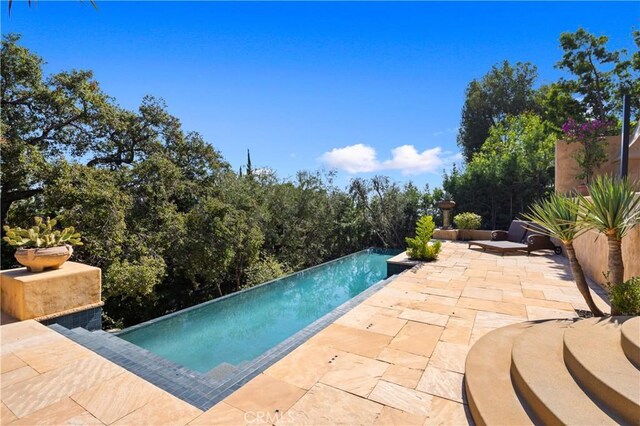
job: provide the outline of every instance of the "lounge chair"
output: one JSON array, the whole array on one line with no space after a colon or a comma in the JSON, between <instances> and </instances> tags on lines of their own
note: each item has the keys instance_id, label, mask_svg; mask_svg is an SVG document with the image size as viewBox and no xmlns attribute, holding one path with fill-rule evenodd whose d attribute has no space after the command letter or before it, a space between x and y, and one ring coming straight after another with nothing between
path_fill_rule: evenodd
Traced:
<instances>
[{"instance_id":1,"label":"lounge chair","mask_svg":"<svg viewBox=\"0 0 640 426\"><path fill-rule=\"evenodd\" d=\"M562 250L560 246L556 246L551 240L549 236L545 234L540 226L532 222L513 220L508 231L497 230L491 232L491 240L486 240L468 241L469 247L473 245L481 247L484 250L492 250L500 252L504 255L505 252L511 252L526 251L528 255L533 251L548 249L553 250L557 254L561 254Z\"/></svg>"}]
</instances>

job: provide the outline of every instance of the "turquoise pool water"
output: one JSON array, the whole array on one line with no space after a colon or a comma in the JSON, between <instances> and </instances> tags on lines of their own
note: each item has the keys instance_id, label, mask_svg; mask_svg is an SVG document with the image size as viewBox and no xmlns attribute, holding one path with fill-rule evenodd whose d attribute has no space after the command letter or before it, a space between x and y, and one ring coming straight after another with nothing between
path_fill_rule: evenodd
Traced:
<instances>
[{"instance_id":1,"label":"turquoise pool water","mask_svg":"<svg viewBox=\"0 0 640 426\"><path fill-rule=\"evenodd\" d=\"M223 363L235 365L252 360L368 288L386 277L386 260L392 256L391 252L369 249L302 271L255 288L185 310L121 332L119 337L183 366L204 373Z\"/></svg>"}]
</instances>

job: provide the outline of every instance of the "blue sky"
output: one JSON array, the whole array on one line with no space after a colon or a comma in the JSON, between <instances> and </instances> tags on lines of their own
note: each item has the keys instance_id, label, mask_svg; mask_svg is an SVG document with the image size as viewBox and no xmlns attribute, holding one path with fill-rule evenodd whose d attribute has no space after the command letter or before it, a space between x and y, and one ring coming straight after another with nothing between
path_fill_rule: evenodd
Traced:
<instances>
[{"instance_id":1,"label":"blue sky","mask_svg":"<svg viewBox=\"0 0 640 426\"><path fill-rule=\"evenodd\" d=\"M274 3L168 2L100 2L97 12L86 2L39 2L30 8L23 2L15 2L11 16L7 16L6 3L2 3L2 33L22 33L22 42L47 60L46 73L74 68L93 70L102 87L124 107L135 110L146 93L165 98L170 112L180 118L185 129L199 131L237 169L246 159L246 149L250 149L254 166L269 166L284 178L293 176L297 170L338 169L338 184L346 185L351 177L385 174L402 183L410 179L418 184L440 185L443 168L449 169L459 151L455 142L466 85L474 78L479 78L500 60L529 61L539 66L539 84L556 81L562 73L553 66L560 58L559 33L583 27L594 33L610 36L610 47L632 49L631 29L640 27L640 3L551 3L489 3L285 2Z\"/></svg>"}]
</instances>

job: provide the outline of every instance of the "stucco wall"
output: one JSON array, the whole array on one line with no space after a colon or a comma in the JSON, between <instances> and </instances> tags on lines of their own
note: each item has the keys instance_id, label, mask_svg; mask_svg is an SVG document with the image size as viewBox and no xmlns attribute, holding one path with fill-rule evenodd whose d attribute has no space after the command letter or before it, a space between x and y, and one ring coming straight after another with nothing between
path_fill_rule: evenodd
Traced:
<instances>
[{"instance_id":1,"label":"stucco wall","mask_svg":"<svg viewBox=\"0 0 640 426\"><path fill-rule=\"evenodd\" d=\"M556 141L555 170L555 187L557 192L562 193L567 193L572 191L582 182L574 177L580 173L579 167L574 157L576 151L580 149L581 145L577 143L569 144L562 140ZM620 136L611 136L606 137L608 161L596 172L599 174L611 174L618 175L620 166ZM638 141L630 145L629 154L629 177L632 179L640 179L640 142Z\"/></svg>"},{"instance_id":2,"label":"stucco wall","mask_svg":"<svg viewBox=\"0 0 640 426\"><path fill-rule=\"evenodd\" d=\"M574 241L576 254L586 275L596 282L602 285L606 281L603 275L608 269L608 246L606 237L593 230L584 234ZM574 190L581 182L574 177L581 172L574 157L575 153L581 147L578 143L569 144L561 140L556 142L555 173L555 190L560 193L568 193ZM623 260L625 265L625 280L633 276L640 275L640 227L636 227L622 241ZM620 136L610 136L606 139L608 160L596 173L603 174L619 175L620 161ZM640 178L640 127L631 138L629 152L629 176L632 180Z\"/></svg>"},{"instance_id":3,"label":"stucco wall","mask_svg":"<svg viewBox=\"0 0 640 426\"><path fill-rule=\"evenodd\" d=\"M607 271L608 253L608 246L606 236L595 231L591 230L577 238L574 242L574 247L579 261L586 275L596 282L602 285L606 282L602 273ZM623 240L622 245L623 258L625 269L625 281L633 276L640 276L640 226L636 226Z\"/></svg>"}]
</instances>

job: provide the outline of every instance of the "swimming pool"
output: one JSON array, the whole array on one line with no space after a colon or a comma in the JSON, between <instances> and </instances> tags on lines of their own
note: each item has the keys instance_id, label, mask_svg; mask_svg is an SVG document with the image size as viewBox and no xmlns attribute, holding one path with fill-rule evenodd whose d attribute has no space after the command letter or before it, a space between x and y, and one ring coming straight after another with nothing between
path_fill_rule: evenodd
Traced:
<instances>
[{"instance_id":1,"label":"swimming pool","mask_svg":"<svg viewBox=\"0 0 640 426\"><path fill-rule=\"evenodd\" d=\"M118 337L183 366L204 373L224 364L236 367L254 359L386 277L386 260L398 252L388 250L368 249L293 274L267 283L123 330Z\"/></svg>"}]
</instances>

